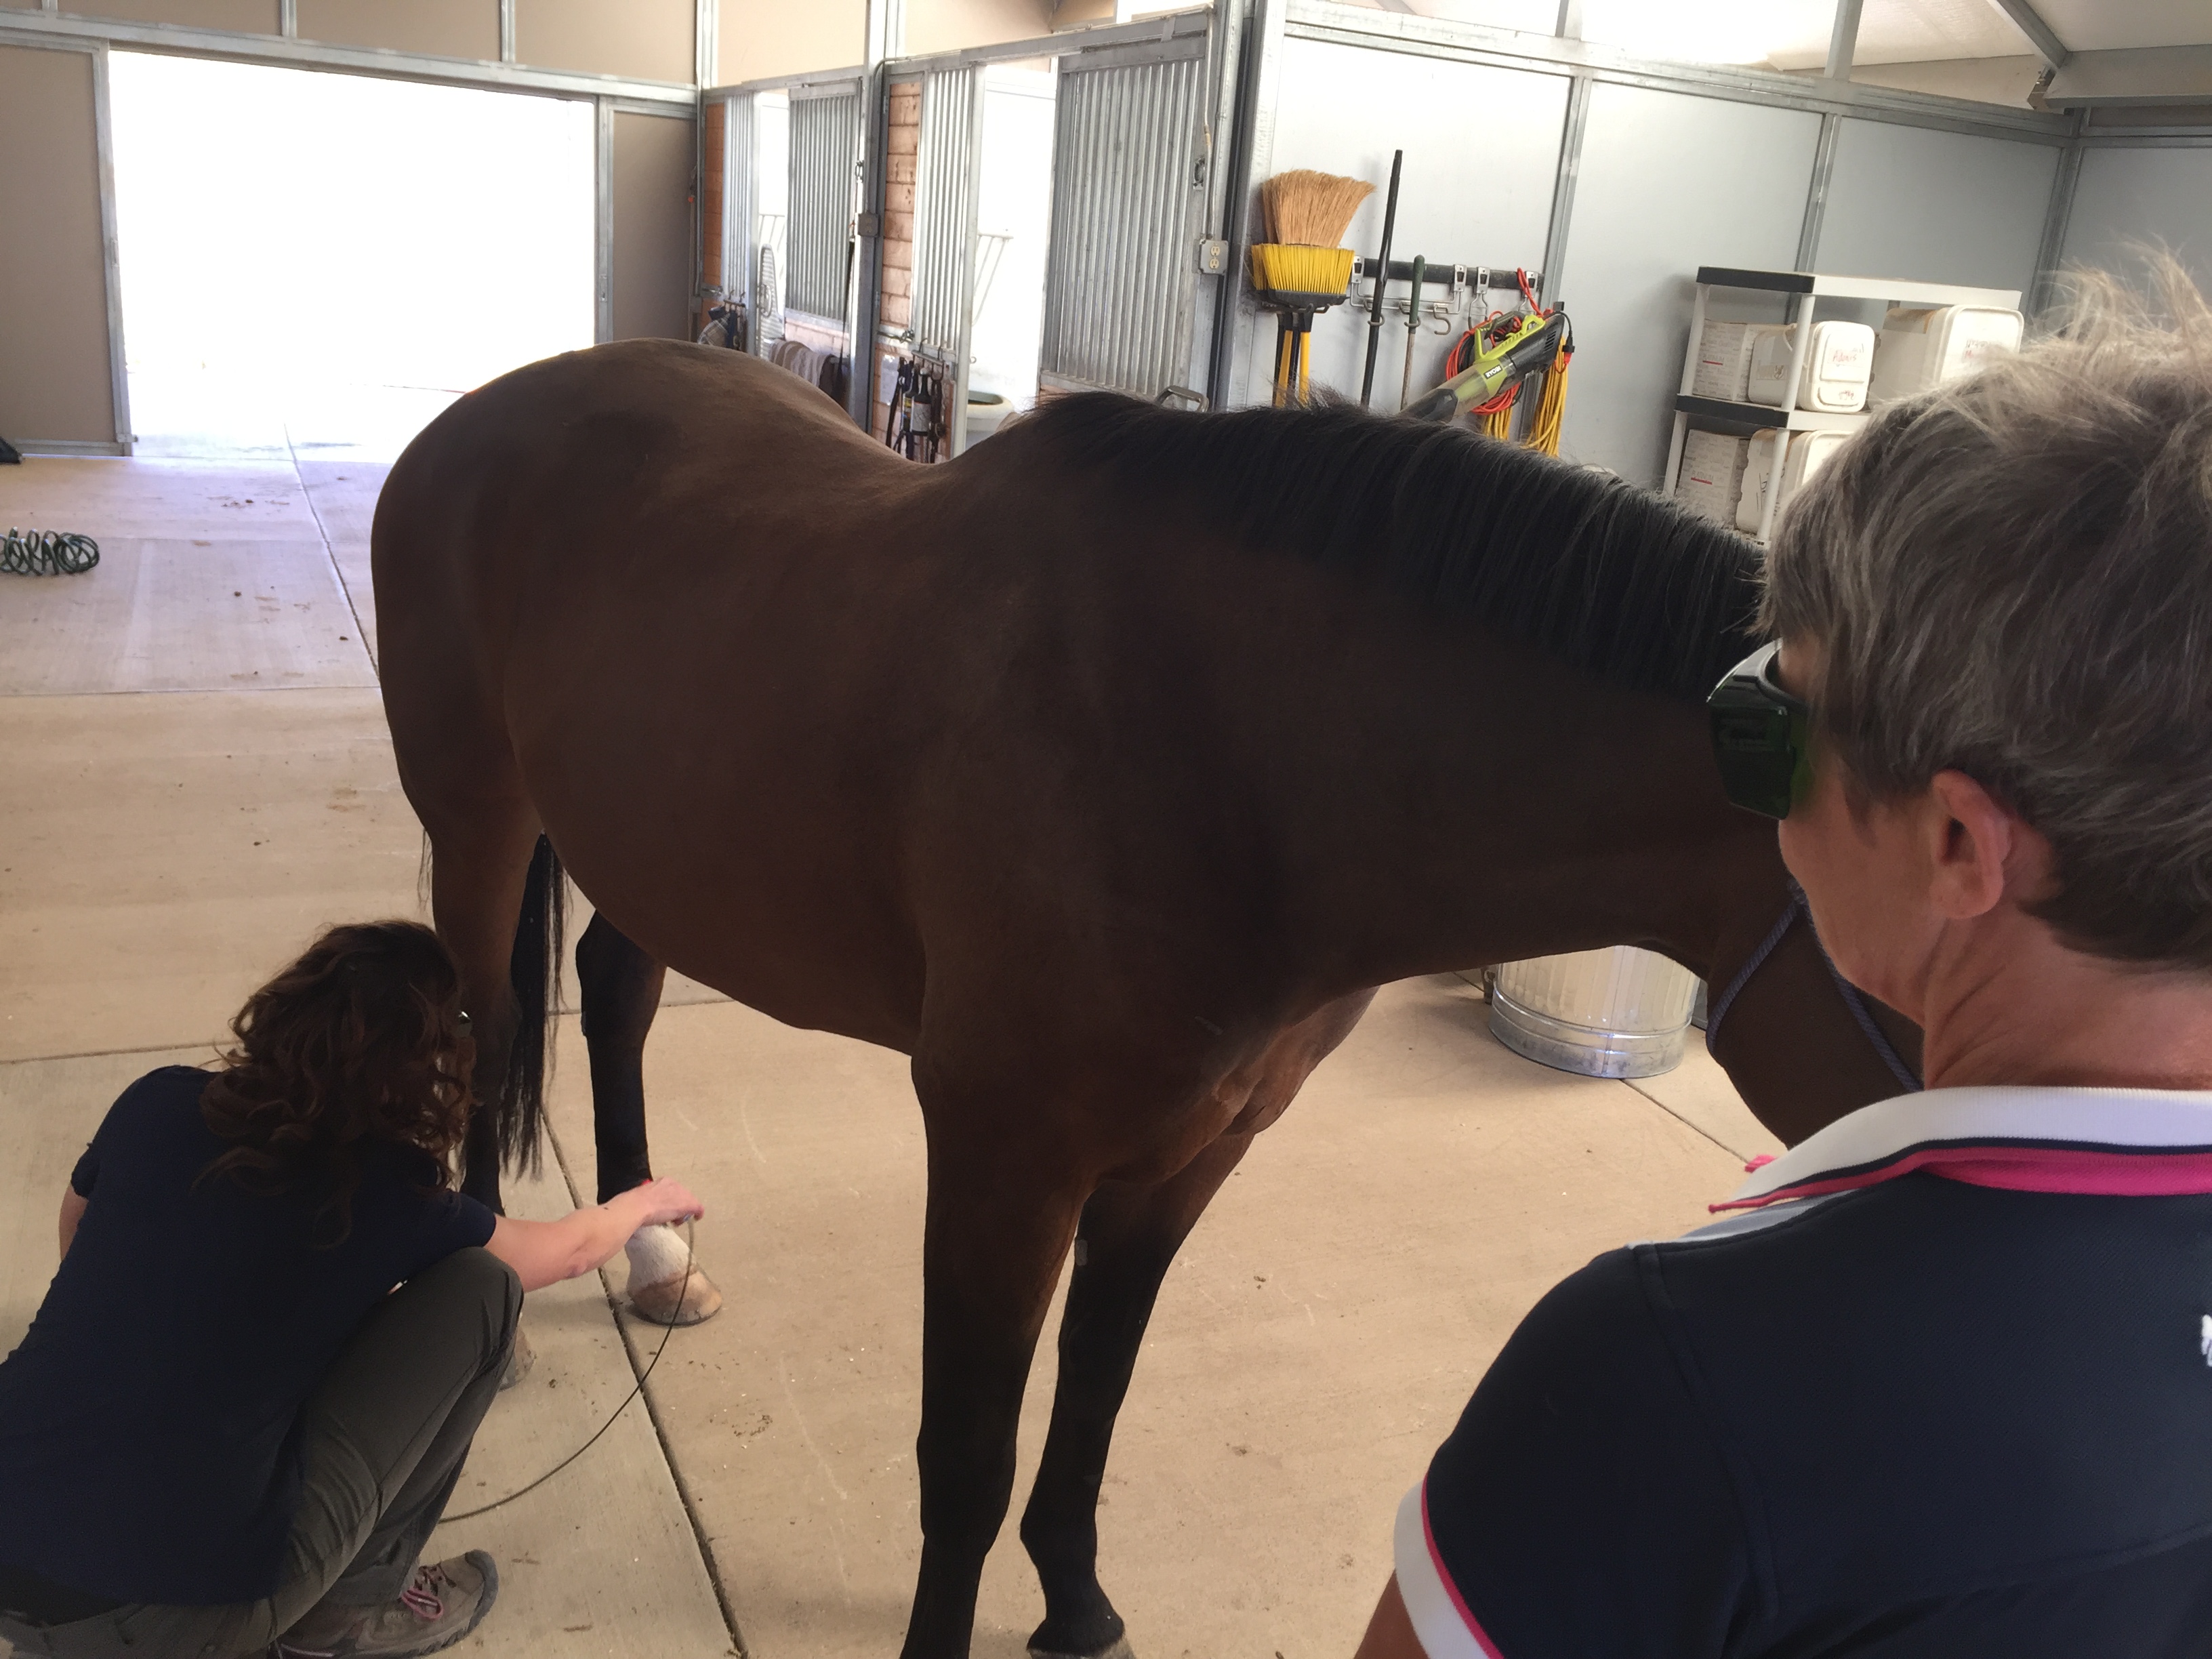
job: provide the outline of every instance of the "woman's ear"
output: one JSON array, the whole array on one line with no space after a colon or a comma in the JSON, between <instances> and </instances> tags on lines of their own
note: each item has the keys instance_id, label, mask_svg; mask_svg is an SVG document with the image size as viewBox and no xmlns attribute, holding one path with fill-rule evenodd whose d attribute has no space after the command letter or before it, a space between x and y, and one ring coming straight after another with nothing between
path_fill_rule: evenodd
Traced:
<instances>
[{"instance_id":1,"label":"woman's ear","mask_svg":"<svg viewBox=\"0 0 2212 1659\"><path fill-rule=\"evenodd\" d=\"M2008 896L2017 903L2033 897L2046 888L2052 862L2047 841L1976 781L1960 771L1947 770L1936 775L1923 801L1921 830L1929 861L1929 898L1938 912L1951 921L1965 921L1989 913Z\"/></svg>"}]
</instances>

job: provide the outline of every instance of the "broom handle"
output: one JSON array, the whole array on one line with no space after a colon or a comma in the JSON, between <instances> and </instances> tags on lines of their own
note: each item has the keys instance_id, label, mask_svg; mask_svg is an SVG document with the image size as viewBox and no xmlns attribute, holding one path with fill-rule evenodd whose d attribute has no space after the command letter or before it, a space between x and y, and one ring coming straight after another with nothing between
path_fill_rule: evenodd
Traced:
<instances>
[{"instance_id":1,"label":"broom handle","mask_svg":"<svg viewBox=\"0 0 2212 1659\"><path fill-rule=\"evenodd\" d=\"M1363 408L1370 403L1383 316L1383 294L1387 284L1389 258L1398 200L1403 150L1394 151L1381 247L1375 266L1376 276L1360 400Z\"/></svg>"}]
</instances>

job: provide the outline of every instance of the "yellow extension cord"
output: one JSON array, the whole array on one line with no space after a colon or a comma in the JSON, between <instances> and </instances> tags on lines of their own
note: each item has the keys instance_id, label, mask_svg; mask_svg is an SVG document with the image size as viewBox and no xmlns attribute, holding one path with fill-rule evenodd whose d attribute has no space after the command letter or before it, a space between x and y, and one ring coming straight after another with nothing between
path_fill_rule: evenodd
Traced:
<instances>
[{"instance_id":1,"label":"yellow extension cord","mask_svg":"<svg viewBox=\"0 0 2212 1659\"><path fill-rule=\"evenodd\" d=\"M1570 361L1564 353L1546 374L1525 443L1526 447L1555 457L1559 452Z\"/></svg>"}]
</instances>

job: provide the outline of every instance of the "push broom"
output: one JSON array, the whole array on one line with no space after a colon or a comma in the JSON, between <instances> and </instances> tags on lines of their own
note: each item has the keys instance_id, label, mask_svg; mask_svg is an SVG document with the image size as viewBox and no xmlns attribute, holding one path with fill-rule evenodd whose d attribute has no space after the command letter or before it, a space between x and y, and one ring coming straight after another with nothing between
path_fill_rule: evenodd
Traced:
<instances>
[{"instance_id":1,"label":"push broom","mask_svg":"<svg viewBox=\"0 0 2212 1659\"><path fill-rule=\"evenodd\" d=\"M1249 250L1251 280L1261 304L1279 313L1273 403L1278 406L1305 399L1308 379L1308 343L1314 316L1346 299L1354 254L1340 244L1355 212L1375 187L1366 181L1299 169L1275 176L1261 185L1262 210L1271 241L1254 244Z\"/></svg>"}]
</instances>

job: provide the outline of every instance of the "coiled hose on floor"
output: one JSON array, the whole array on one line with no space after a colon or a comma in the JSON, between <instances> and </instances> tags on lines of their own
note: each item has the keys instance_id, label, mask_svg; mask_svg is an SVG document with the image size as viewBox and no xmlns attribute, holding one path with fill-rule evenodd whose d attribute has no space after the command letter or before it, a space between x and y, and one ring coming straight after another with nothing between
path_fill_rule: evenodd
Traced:
<instances>
[{"instance_id":1,"label":"coiled hose on floor","mask_svg":"<svg viewBox=\"0 0 2212 1659\"><path fill-rule=\"evenodd\" d=\"M81 534L51 531L22 532L11 526L0 539L0 574L33 575L83 574L97 565L100 556L96 542Z\"/></svg>"}]
</instances>

